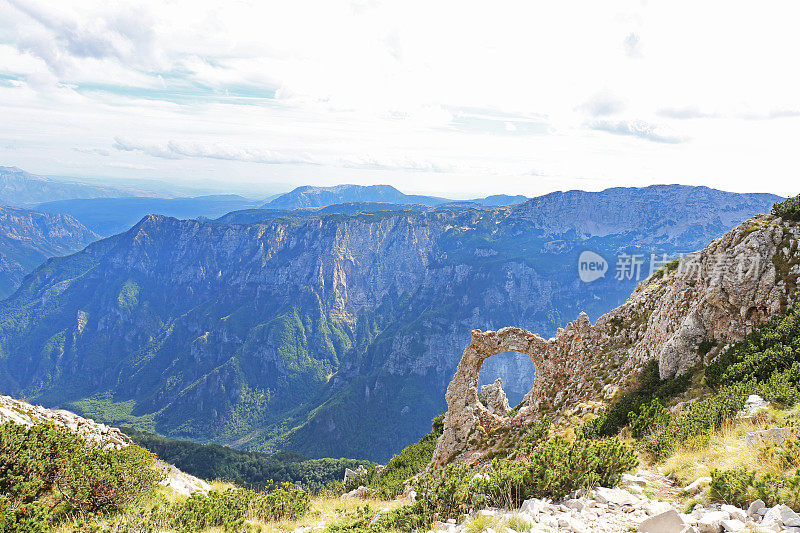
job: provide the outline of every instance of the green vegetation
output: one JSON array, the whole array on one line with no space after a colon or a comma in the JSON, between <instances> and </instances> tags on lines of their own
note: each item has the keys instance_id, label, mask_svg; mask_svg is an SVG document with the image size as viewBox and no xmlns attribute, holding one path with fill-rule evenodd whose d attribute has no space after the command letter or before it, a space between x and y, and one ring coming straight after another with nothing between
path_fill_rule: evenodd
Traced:
<instances>
[{"instance_id":1,"label":"green vegetation","mask_svg":"<svg viewBox=\"0 0 800 533\"><path fill-rule=\"evenodd\" d=\"M155 468L155 456L136 445L116 450L90 446L79 436L50 424L36 425L30 428L12 423L0 424L0 531L44 531L51 525L73 514L83 515L116 511L137 498L153 490L164 474Z\"/></svg>"},{"instance_id":2,"label":"green vegetation","mask_svg":"<svg viewBox=\"0 0 800 533\"><path fill-rule=\"evenodd\" d=\"M290 485L279 485L270 493L259 493L239 488L194 495L188 498L171 501L159 496L155 488L165 475L157 466L155 456L135 444L118 449L90 445L81 437L66 429L49 424L37 424L30 428L12 423L0 424L0 532L35 533L49 531L61 525L75 524L76 531L112 531L155 531L167 528L183 532L197 531L210 527L222 527L226 532L251 530L251 522L298 518L309 510L309 493Z\"/></svg>"},{"instance_id":3,"label":"green vegetation","mask_svg":"<svg viewBox=\"0 0 800 533\"><path fill-rule=\"evenodd\" d=\"M360 464L370 466L369 462L346 459L309 459L297 453L289 452L270 454L243 451L217 445L205 445L184 441L167 439L160 436L127 428L122 428L138 445L156 454L161 460L174 465L185 472L203 479L228 481L255 490L267 489L278 483L289 482L298 483L308 489L317 490L333 481L342 480L346 468L356 469Z\"/></svg>"},{"instance_id":4,"label":"green vegetation","mask_svg":"<svg viewBox=\"0 0 800 533\"><path fill-rule=\"evenodd\" d=\"M558 436L549 436L551 424L548 419L532 426L519 441L513 457L495 458L488 467L475 467L465 463L453 464L419 474L412 484L417 494L415 503L376 518L366 511L328 529L332 532L375 533L382 531L408 531L427 527L435 520L457 519L479 508L487 506L517 507L527 498L560 498L577 489L588 489L598 486L615 486L622 474L639 465L634 450L614 438L592 439L580 437L571 441Z\"/></svg>"},{"instance_id":5,"label":"green vegetation","mask_svg":"<svg viewBox=\"0 0 800 533\"><path fill-rule=\"evenodd\" d=\"M800 221L800 195L788 198L782 202L775 203L772 208L772 214L787 220Z\"/></svg>"},{"instance_id":6,"label":"green vegetation","mask_svg":"<svg viewBox=\"0 0 800 533\"><path fill-rule=\"evenodd\" d=\"M643 429L649 424L646 420L642 420L642 410L653 409L652 402L657 402L663 405L669 399L685 392L689 385L691 377L687 375L661 380L659 374L657 361L650 361L645 366L637 379L626 392L622 393L612 405L602 411L599 417L588 422L582 427L582 434L587 437L607 437L615 435L635 418L637 426Z\"/></svg>"}]
</instances>

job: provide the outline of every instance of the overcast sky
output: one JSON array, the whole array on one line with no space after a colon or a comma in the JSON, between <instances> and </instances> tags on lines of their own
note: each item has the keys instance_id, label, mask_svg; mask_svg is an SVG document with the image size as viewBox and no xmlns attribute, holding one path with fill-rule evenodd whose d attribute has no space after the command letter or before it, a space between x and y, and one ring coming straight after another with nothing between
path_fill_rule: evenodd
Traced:
<instances>
[{"instance_id":1,"label":"overcast sky","mask_svg":"<svg viewBox=\"0 0 800 533\"><path fill-rule=\"evenodd\" d=\"M186 1L0 0L0 165L15 165L38 174L256 183L283 189L298 184L389 183L403 190L462 197L501 193L539 194L550 191L664 183L702 184L727 190L800 193L800 2L765 2L601 2L337 1Z\"/></svg>"}]
</instances>

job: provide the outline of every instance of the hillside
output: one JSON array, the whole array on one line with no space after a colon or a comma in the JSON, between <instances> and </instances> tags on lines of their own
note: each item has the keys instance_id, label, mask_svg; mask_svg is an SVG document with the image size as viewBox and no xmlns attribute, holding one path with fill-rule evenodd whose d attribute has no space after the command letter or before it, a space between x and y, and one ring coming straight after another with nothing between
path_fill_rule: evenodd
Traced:
<instances>
[{"instance_id":1,"label":"hillside","mask_svg":"<svg viewBox=\"0 0 800 533\"><path fill-rule=\"evenodd\" d=\"M446 209L440 211L321 216L297 220L278 219L257 225L207 223L148 216L129 232L95 243L79 254L46 264L30 276L0 310L1 388L48 404L65 406L113 423L122 423L169 436L263 451L293 450L312 457L350 457L383 460L427 432L431 418L444 411L443 392L458 362L458 354L473 327L487 330L513 324L550 336L567 318L585 310L593 319L625 301L638 279L614 279L613 258L621 252L643 254L688 252L716 237L721 210L746 218L770 206L755 206L748 197L718 205L710 194L691 216L692 226L681 228L686 211L651 199L659 190L647 188L627 192L647 198L627 204L626 221L637 216L630 206L643 206L636 229L621 223L619 233L593 236L595 215L613 220L622 206L599 201L586 222L561 233L519 216L514 209ZM518 399L528 392L533 371L518 355L495 357L480 378L491 382L504 368L523 368L505 388ZM610 274L591 283L580 282L576 269L579 254L588 248L610 259ZM658 237L659 247L653 247L653 235L664 225L678 230Z\"/></svg>"},{"instance_id":2,"label":"hillside","mask_svg":"<svg viewBox=\"0 0 800 533\"><path fill-rule=\"evenodd\" d=\"M76 252L100 237L90 231L71 216L48 214L22 209L13 208L0 205L0 299L7 297L18 287L23 278L50 257L66 255Z\"/></svg>"},{"instance_id":3,"label":"hillside","mask_svg":"<svg viewBox=\"0 0 800 533\"><path fill-rule=\"evenodd\" d=\"M190 219L202 217L209 218L216 218L231 211L240 210L255 206L256 202L237 195L215 195L184 198L156 198L148 197L102 198L62 200L39 204L35 209L49 213L58 213L70 215L99 235L108 236L126 231L132 227L145 216L153 213L177 218Z\"/></svg>"},{"instance_id":4,"label":"hillside","mask_svg":"<svg viewBox=\"0 0 800 533\"><path fill-rule=\"evenodd\" d=\"M22 207L33 207L40 203L67 199L129 196L136 194L136 191L127 189L93 185L33 175L16 167L0 167L0 204Z\"/></svg>"}]
</instances>

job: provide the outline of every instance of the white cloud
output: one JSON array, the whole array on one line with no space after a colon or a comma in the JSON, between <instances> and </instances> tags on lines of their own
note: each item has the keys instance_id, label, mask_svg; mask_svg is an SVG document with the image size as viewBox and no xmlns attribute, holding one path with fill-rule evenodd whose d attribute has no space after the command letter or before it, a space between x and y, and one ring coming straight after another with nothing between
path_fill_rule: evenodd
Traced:
<instances>
[{"instance_id":1,"label":"white cloud","mask_svg":"<svg viewBox=\"0 0 800 533\"><path fill-rule=\"evenodd\" d=\"M385 181L405 189L442 193L452 189L467 197L490 186L500 192L533 194L547 189L687 180L730 188L791 192L800 169L792 142L800 133L800 73L791 68L800 42L795 26L800 6L788 0L753 9L748 5L718 1L697 4L689 1L547 4L513 1L491 6L472 1L396 2L331 0L287 2L176 0L59 0L0 0L0 146L15 146L15 151L0 149L0 158L38 172L171 178L225 175L233 179L304 182Z\"/></svg>"}]
</instances>

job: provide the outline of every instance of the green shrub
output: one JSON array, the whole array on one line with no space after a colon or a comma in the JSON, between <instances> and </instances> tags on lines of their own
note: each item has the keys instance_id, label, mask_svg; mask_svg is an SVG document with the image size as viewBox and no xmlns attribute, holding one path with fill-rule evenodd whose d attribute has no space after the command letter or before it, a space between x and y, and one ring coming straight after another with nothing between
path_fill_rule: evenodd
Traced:
<instances>
[{"instance_id":1,"label":"green shrub","mask_svg":"<svg viewBox=\"0 0 800 533\"><path fill-rule=\"evenodd\" d=\"M668 400L682 393L687 389L690 382L691 376L687 375L660 380L657 361L650 361L645 365L637 379L637 384L629 390L624 393L610 406L602 411L599 417L584 424L580 431L582 435L588 438L609 437L617 435L620 429L629 423L630 416L640 414L642 407L650 404L655 400L659 400L663 405Z\"/></svg>"},{"instance_id":2,"label":"green shrub","mask_svg":"<svg viewBox=\"0 0 800 533\"><path fill-rule=\"evenodd\" d=\"M662 429L668 425L671 420L671 417L669 412L658 398L653 398L650 404L642 405L638 413L629 413L628 416L632 437L636 439L641 439L648 433Z\"/></svg>"},{"instance_id":3,"label":"green shrub","mask_svg":"<svg viewBox=\"0 0 800 533\"><path fill-rule=\"evenodd\" d=\"M780 504L785 504L797 511L800 510L800 472L776 474L768 473L760 474L743 468L739 469L722 471L716 470L712 471L710 488L712 496L729 503L745 508L756 499L762 499L768 507Z\"/></svg>"},{"instance_id":4,"label":"green shrub","mask_svg":"<svg viewBox=\"0 0 800 533\"><path fill-rule=\"evenodd\" d=\"M579 438L571 442L561 437L554 437L545 441L527 456L514 459L496 459L479 485L491 505L515 508L528 498L544 498L559 499L577 489L589 489L599 486L613 486L617 484L622 473L629 471L639 465L634 450L614 438L597 440Z\"/></svg>"},{"instance_id":5,"label":"green shrub","mask_svg":"<svg viewBox=\"0 0 800 533\"><path fill-rule=\"evenodd\" d=\"M306 514L310 506L310 497L308 493L289 485L285 485L269 493L258 493L245 489L239 488L222 491L212 491L206 494L195 493L188 498L175 504L170 511L170 519L173 526L180 531L198 531L211 527L221 527L226 531L242 531L248 520L268 521L282 519L296 519Z\"/></svg>"},{"instance_id":6,"label":"green shrub","mask_svg":"<svg viewBox=\"0 0 800 533\"><path fill-rule=\"evenodd\" d=\"M725 387L708 399L691 405L680 415L674 418L654 432L643 436L642 443L642 448L657 458L663 458L672 453L677 447L692 448L706 444L712 433L719 430L722 426L724 421L732 419L743 407L746 399L755 389L755 385L751 383L742 383Z\"/></svg>"},{"instance_id":7,"label":"green shrub","mask_svg":"<svg viewBox=\"0 0 800 533\"><path fill-rule=\"evenodd\" d=\"M0 424L0 496L3 500L3 521L19 524L15 529L9 526L8 530L13 531L34 527L22 524L35 523L47 527L69 513L103 513L115 511L137 498L153 490L163 477L163 473L155 467L156 456L134 445L117 450L88 445L83 438L63 428L50 424L38 424L31 427L10 423Z\"/></svg>"},{"instance_id":8,"label":"green shrub","mask_svg":"<svg viewBox=\"0 0 800 533\"><path fill-rule=\"evenodd\" d=\"M749 381L766 382L776 373L789 372L794 384L800 376L800 323L800 305L796 305L781 315L774 318L751 333L742 341L733 345L708 366L705 371L706 382L713 386Z\"/></svg>"},{"instance_id":9,"label":"green shrub","mask_svg":"<svg viewBox=\"0 0 800 533\"><path fill-rule=\"evenodd\" d=\"M800 221L800 195L794 197L790 197L783 201L774 204L772 208L772 214L787 220Z\"/></svg>"}]
</instances>

